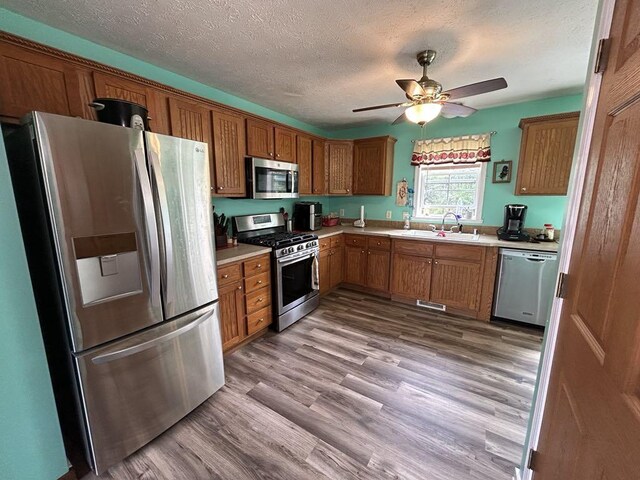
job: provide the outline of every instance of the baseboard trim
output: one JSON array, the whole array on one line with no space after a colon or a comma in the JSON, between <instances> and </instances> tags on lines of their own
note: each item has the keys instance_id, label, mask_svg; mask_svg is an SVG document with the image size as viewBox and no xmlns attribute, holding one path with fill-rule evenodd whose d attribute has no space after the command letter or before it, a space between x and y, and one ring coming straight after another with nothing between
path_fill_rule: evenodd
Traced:
<instances>
[{"instance_id":1,"label":"baseboard trim","mask_svg":"<svg viewBox=\"0 0 640 480\"><path fill-rule=\"evenodd\" d=\"M521 476L520 469L517 467L515 467L515 474L513 478L515 480L521 480L522 477Z\"/></svg>"},{"instance_id":2,"label":"baseboard trim","mask_svg":"<svg viewBox=\"0 0 640 480\"><path fill-rule=\"evenodd\" d=\"M73 468L70 468L65 474L58 478L60 479L57 480L78 480L75 472Z\"/></svg>"}]
</instances>

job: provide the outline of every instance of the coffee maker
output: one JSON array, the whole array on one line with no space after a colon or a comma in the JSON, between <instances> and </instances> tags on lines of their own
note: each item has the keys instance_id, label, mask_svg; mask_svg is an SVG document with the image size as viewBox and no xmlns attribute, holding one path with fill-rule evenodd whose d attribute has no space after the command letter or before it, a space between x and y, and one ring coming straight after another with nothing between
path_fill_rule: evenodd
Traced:
<instances>
[{"instance_id":1,"label":"coffee maker","mask_svg":"<svg viewBox=\"0 0 640 480\"><path fill-rule=\"evenodd\" d=\"M527 209L527 205L515 204L509 204L504 206L504 222L502 227L498 229L497 234L498 238L502 240L517 241L528 241L530 237L524 230L524 222Z\"/></svg>"}]
</instances>

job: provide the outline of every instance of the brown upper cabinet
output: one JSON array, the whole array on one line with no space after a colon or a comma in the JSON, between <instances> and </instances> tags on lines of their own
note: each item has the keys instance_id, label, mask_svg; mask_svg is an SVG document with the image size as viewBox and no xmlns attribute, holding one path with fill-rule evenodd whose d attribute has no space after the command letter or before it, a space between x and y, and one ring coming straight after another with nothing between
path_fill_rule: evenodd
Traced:
<instances>
[{"instance_id":1,"label":"brown upper cabinet","mask_svg":"<svg viewBox=\"0 0 640 480\"><path fill-rule=\"evenodd\" d=\"M169 102L171 133L174 136L207 143L211 144L211 115L209 109L199 104L170 97ZM210 157L214 153L210 151Z\"/></svg>"},{"instance_id":2,"label":"brown upper cabinet","mask_svg":"<svg viewBox=\"0 0 640 480\"><path fill-rule=\"evenodd\" d=\"M325 152L325 141L320 139L314 139L313 142L312 182L313 194L316 195L321 195L325 194L326 190Z\"/></svg>"},{"instance_id":3,"label":"brown upper cabinet","mask_svg":"<svg viewBox=\"0 0 640 480\"><path fill-rule=\"evenodd\" d=\"M34 110L63 115L81 115L78 85L74 68L65 62L46 55L33 52L11 45L1 44L0 49L0 115L6 120L16 122L27 113ZM93 99L87 99L87 103Z\"/></svg>"},{"instance_id":4,"label":"brown upper cabinet","mask_svg":"<svg viewBox=\"0 0 640 480\"><path fill-rule=\"evenodd\" d=\"M353 195L380 195L389 196L392 192L392 181L395 138L388 136L368 138L354 141L353 170Z\"/></svg>"},{"instance_id":5,"label":"brown upper cabinet","mask_svg":"<svg viewBox=\"0 0 640 480\"><path fill-rule=\"evenodd\" d=\"M298 135L297 138L297 154L296 154L299 171L298 182L300 195L309 195L313 193L313 140L309 137L302 135Z\"/></svg>"},{"instance_id":6,"label":"brown upper cabinet","mask_svg":"<svg viewBox=\"0 0 640 480\"><path fill-rule=\"evenodd\" d=\"M245 126L244 117L231 111L220 109L214 109L212 113L213 117L213 143L215 172L212 189L217 195L244 197L246 192L245 173Z\"/></svg>"},{"instance_id":7,"label":"brown upper cabinet","mask_svg":"<svg viewBox=\"0 0 640 480\"><path fill-rule=\"evenodd\" d=\"M115 98L139 104L147 108L149 112L149 124L152 131L159 133L168 133L174 130L169 127L166 95L146 85L128 79L113 75L98 72L94 72L93 77L96 97Z\"/></svg>"},{"instance_id":8,"label":"brown upper cabinet","mask_svg":"<svg viewBox=\"0 0 640 480\"><path fill-rule=\"evenodd\" d=\"M578 127L579 111L561 114L521 119L519 126L522 130L522 136L515 191L515 195L566 195L567 191Z\"/></svg>"},{"instance_id":9,"label":"brown upper cabinet","mask_svg":"<svg viewBox=\"0 0 640 480\"><path fill-rule=\"evenodd\" d=\"M352 195L353 167L353 141L341 141L327 140L325 143L325 162L327 162L328 178L328 189L327 193L331 195Z\"/></svg>"},{"instance_id":10,"label":"brown upper cabinet","mask_svg":"<svg viewBox=\"0 0 640 480\"><path fill-rule=\"evenodd\" d=\"M277 126L267 121L254 118L248 118L246 122L247 148L247 156L278 160L295 163L296 161L296 135L295 131L282 127Z\"/></svg>"}]
</instances>

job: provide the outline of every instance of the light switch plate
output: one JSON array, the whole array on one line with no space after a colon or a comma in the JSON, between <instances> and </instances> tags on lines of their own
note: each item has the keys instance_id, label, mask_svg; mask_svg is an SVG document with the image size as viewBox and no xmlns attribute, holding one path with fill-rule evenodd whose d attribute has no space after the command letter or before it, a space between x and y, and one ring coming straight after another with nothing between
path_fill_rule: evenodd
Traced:
<instances>
[{"instance_id":1,"label":"light switch plate","mask_svg":"<svg viewBox=\"0 0 640 480\"><path fill-rule=\"evenodd\" d=\"M392 217L392 211L386 211L386 219L391 219Z\"/></svg>"},{"instance_id":2,"label":"light switch plate","mask_svg":"<svg viewBox=\"0 0 640 480\"><path fill-rule=\"evenodd\" d=\"M339 215L340 217L344 217L344 209L339 209Z\"/></svg>"}]
</instances>

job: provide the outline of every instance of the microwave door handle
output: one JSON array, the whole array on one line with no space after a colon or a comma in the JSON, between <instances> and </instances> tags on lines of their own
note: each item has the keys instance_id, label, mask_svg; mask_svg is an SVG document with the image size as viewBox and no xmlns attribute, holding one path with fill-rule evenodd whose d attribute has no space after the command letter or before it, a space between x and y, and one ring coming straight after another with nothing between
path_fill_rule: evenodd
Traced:
<instances>
[{"instance_id":1,"label":"microwave door handle","mask_svg":"<svg viewBox=\"0 0 640 480\"><path fill-rule=\"evenodd\" d=\"M154 178L160 213L160 222L163 232L165 278L164 286L165 290L165 301L168 306L175 300L174 295L173 288L175 276L172 234L169 213L168 203L164 181L162 176L160 162L155 151L150 148L149 153L151 164L151 168Z\"/></svg>"},{"instance_id":2,"label":"microwave door handle","mask_svg":"<svg viewBox=\"0 0 640 480\"><path fill-rule=\"evenodd\" d=\"M134 151L134 156L135 166L142 196L142 202L145 225L147 246L150 266L149 281L149 285L151 300L153 306L158 306L160 298L160 258L158 232L155 214L153 206L153 196L150 181L148 175L144 153L142 149L139 148Z\"/></svg>"},{"instance_id":3,"label":"microwave door handle","mask_svg":"<svg viewBox=\"0 0 640 480\"><path fill-rule=\"evenodd\" d=\"M292 193L293 189L293 175L291 170L288 170L286 176L286 189L287 193Z\"/></svg>"}]
</instances>

